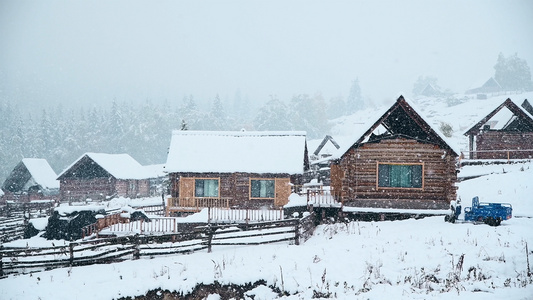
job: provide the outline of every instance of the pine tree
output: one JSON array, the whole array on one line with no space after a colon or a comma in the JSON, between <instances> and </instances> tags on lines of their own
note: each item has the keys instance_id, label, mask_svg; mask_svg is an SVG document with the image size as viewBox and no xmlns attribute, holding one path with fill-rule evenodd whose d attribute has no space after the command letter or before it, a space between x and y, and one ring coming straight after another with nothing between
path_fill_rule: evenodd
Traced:
<instances>
[{"instance_id":1,"label":"pine tree","mask_svg":"<svg viewBox=\"0 0 533 300\"><path fill-rule=\"evenodd\" d=\"M507 58L501 53L498 56L496 65L494 66L495 72L494 78L505 91L528 91L533 90L533 84L531 80L531 72L526 60L519 58L516 53L513 55Z\"/></svg>"},{"instance_id":2,"label":"pine tree","mask_svg":"<svg viewBox=\"0 0 533 300\"><path fill-rule=\"evenodd\" d=\"M254 121L255 128L262 131L265 130L293 130L292 125L289 119L288 109L286 105L281 101L275 97L271 97L271 99L262 107L260 109Z\"/></svg>"},{"instance_id":3,"label":"pine tree","mask_svg":"<svg viewBox=\"0 0 533 300\"><path fill-rule=\"evenodd\" d=\"M354 79L352 83L349 94L346 100L346 109L348 114L350 114L363 109L365 108L365 104L361 94L361 90L358 79Z\"/></svg>"}]
</instances>

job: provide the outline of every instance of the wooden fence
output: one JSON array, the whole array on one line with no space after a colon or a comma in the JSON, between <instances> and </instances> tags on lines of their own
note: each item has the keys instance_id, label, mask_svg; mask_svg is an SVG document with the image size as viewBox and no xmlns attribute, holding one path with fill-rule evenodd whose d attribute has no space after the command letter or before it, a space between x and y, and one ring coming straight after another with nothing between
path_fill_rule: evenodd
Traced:
<instances>
[{"instance_id":1,"label":"wooden fence","mask_svg":"<svg viewBox=\"0 0 533 300\"><path fill-rule=\"evenodd\" d=\"M10 274L28 273L65 267L71 267L84 265L108 263L141 258L152 258L156 256L189 253L206 249L210 253L213 247L247 245L255 245L285 242L292 242L297 245L306 240L314 228L314 215L310 214L304 218L248 224L215 225L209 224L197 227L189 232L147 236L138 234L131 236L73 242L58 246L41 248L22 248L0 247L0 277Z\"/></svg>"},{"instance_id":2,"label":"wooden fence","mask_svg":"<svg viewBox=\"0 0 533 300\"><path fill-rule=\"evenodd\" d=\"M275 221L284 220L284 213L283 208L277 209L234 209L218 207L208 207L208 222L220 223L251 222Z\"/></svg>"},{"instance_id":3,"label":"wooden fence","mask_svg":"<svg viewBox=\"0 0 533 300\"><path fill-rule=\"evenodd\" d=\"M11 218L4 217L0 217L0 243L4 243L23 238L25 226L24 218L20 217L9 217Z\"/></svg>"}]
</instances>

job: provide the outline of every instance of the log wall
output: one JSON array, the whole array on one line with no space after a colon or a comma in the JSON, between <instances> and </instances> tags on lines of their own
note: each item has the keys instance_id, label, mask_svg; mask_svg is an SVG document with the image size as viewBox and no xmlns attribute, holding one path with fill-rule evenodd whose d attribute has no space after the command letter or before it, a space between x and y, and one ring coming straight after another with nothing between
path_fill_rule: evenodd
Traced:
<instances>
[{"instance_id":1,"label":"log wall","mask_svg":"<svg viewBox=\"0 0 533 300\"><path fill-rule=\"evenodd\" d=\"M431 209L445 209L449 207L449 202L456 199L456 187L457 175L455 166L457 158L449 151L432 144L421 143L414 140L400 139L393 140L383 140L378 143L366 143L357 148L350 149L331 169L332 176L331 180L334 195L347 206L392 208ZM409 164L423 164L423 188L384 188L377 185L377 173L378 163Z\"/></svg>"},{"instance_id":2,"label":"log wall","mask_svg":"<svg viewBox=\"0 0 533 300\"><path fill-rule=\"evenodd\" d=\"M149 180L117 180L113 178L75 179L68 178L60 180L60 199L62 202L71 201L82 201L88 198L95 200L106 200L106 196L120 196L133 198L149 196Z\"/></svg>"},{"instance_id":3,"label":"log wall","mask_svg":"<svg viewBox=\"0 0 533 300\"><path fill-rule=\"evenodd\" d=\"M506 132L504 131L486 131L476 136L476 151L475 158L480 159L522 159L533 158L533 138L533 133ZM503 150L532 150L532 151L501 151ZM498 151L490 152L494 150Z\"/></svg>"},{"instance_id":4,"label":"log wall","mask_svg":"<svg viewBox=\"0 0 533 300\"><path fill-rule=\"evenodd\" d=\"M76 179L69 178L60 180L60 194L62 202L84 200L88 198L95 200L104 200L106 196L112 196L115 192L115 184L116 180L114 178Z\"/></svg>"}]
</instances>

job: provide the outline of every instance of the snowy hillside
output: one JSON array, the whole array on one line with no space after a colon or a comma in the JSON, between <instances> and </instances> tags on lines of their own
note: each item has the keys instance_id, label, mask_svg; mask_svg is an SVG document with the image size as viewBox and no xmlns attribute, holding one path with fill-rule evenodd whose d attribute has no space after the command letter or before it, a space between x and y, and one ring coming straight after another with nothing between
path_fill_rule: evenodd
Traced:
<instances>
[{"instance_id":1,"label":"snowy hillside","mask_svg":"<svg viewBox=\"0 0 533 300\"><path fill-rule=\"evenodd\" d=\"M434 129L439 130L441 124L446 123L452 127L452 136L446 141L460 150L464 151L468 149L468 138L463 135L466 131L507 99L509 98L517 103L521 103L525 99L533 100L533 92L528 93L514 94L491 96L488 99L478 100L475 95L455 95L448 98L437 98L427 97L418 99L406 98L409 103L430 122ZM334 138L340 143L343 141L352 142L356 139L346 138L352 136L354 132L358 132L369 128L368 122L374 122L389 108L399 95L395 97L391 97L390 102L384 104L376 108L370 108L357 112L352 115L336 119L331 121L332 126L331 133Z\"/></svg>"},{"instance_id":2,"label":"snowy hillside","mask_svg":"<svg viewBox=\"0 0 533 300\"><path fill-rule=\"evenodd\" d=\"M441 216L415 220L375 222L357 222L318 226L312 239L300 246L283 244L257 246L214 247L212 253L200 252L188 255L180 255L110 264L58 269L26 275L11 276L0 280L1 299L116 299L122 297L145 295L148 291L157 289L189 293L200 283L208 285L213 283L241 285L246 299L308 299L315 297L345 299L497 299L533 299L533 277L528 275L526 245L529 249L529 258L533 258L533 198L533 164L527 163L509 168L505 172L480 166L467 171L473 173L487 172L492 174L459 183L459 194L467 206L472 195L479 195L482 201L512 202L515 216L498 227L483 225L446 223ZM205 292L213 299L222 299L219 292ZM242 285L251 283L247 289Z\"/></svg>"}]
</instances>

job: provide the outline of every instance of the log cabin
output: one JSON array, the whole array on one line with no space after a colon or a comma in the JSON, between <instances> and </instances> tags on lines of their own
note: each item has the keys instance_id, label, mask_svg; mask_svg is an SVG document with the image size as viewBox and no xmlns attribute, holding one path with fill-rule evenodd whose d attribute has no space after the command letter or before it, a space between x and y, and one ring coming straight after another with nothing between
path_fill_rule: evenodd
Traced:
<instances>
[{"instance_id":1,"label":"log cabin","mask_svg":"<svg viewBox=\"0 0 533 300\"><path fill-rule=\"evenodd\" d=\"M278 208L286 204L294 186L302 184L304 172L309 166L305 132L289 132L269 131L259 132L237 131L233 132L223 131L176 131L172 135L167 161L165 168L169 176L171 196L168 200L167 215L184 214L196 212L205 207L246 208Z\"/></svg>"},{"instance_id":2,"label":"log cabin","mask_svg":"<svg viewBox=\"0 0 533 300\"><path fill-rule=\"evenodd\" d=\"M533 115L527 110L531 107L527 99L521 105L517 105L511 99L507 99L467 131L463 134L469 138L469 159L525 159L533 157Z\"/></svg>"},{"instance_id":3,"label":"log cabin","mask_svg":"<svg viewBox=\"0 0 533 300\"><path fill-rule=\"evenodd\" d=\"M353 142L340 150L337 157L333 157L331 168L331 187L333 196L345 206L372 208L421 209L447 209L451 200L456 200L456 185L457 177L456 166L458 151L453 149L441 134L434 130L407 102L401 95L394 104L373 123L362 128L360 132L354 134Z\"/></svg>"},{"instance_id":4,"label":"log cabin","mask_svg":"<svg viewBox=\"0 0 533 300\"><path fill-rule=\"evenodd\" d=\"M115 197L121 197L136 198L149 196L150 192L150 173L134 159L129 154L85 153L78 159L61 173L57 178L60 182L60 201L64 202L92 200L99 201L106 200Z\"/></svg>"},{"instance_id":5,"label":"log cabin","mask_svg":"<svg viewBox=\"0 0 533 300\"><path fill-rule=\"evenodd\" d=\"M34 200L56 200L59 194L59 181L56 180L57 176L55 172L48 163L46 159L34 158L24 158L19 162L5 180L2 186L4 193L3 200L11 200L19 202L26 202Z\"/></svg>"}]
</instances>

